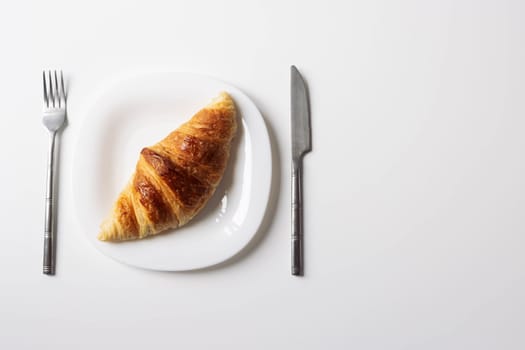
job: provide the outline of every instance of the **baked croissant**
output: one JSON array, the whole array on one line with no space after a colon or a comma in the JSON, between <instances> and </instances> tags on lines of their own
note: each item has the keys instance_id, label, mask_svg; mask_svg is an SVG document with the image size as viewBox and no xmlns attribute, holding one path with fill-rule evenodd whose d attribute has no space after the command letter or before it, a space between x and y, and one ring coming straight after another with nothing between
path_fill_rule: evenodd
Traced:
<instances>
[{"instance_id":1,"label":"baked croissant","mask_svg":"<svg viewBox=\"0 0 525 350\"><path fill-rule=\"evenodd\" d=\"M116 200L110 217L103 222L98 239L104 241L118 241L138 239L157 234L166 230L181 227L193 218L205 205L214 192L222 177L229 157L231 142L237 128L235 106L230 96L223 92L208 105L196 113L192 118L155 145L142 149L135 171L127 185Z\"/></svg>"}]
</instances>

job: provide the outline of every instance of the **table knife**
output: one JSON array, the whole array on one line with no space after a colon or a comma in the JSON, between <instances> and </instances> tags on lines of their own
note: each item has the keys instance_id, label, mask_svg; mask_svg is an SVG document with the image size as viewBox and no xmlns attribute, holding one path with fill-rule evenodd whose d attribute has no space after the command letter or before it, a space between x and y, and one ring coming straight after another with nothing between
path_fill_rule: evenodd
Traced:
<instances>
[{"instance_id":1,"label":"table knife","mask_svg":"<svg viewBox=\"0 0 525 350\"><path fill-rule=\"evenodd\" d=\"M291 195L292 221L291 250L291 269L292 275L299 276L303 276L303 222L302 189L302 162L304 154L311 150L311 136L310 113L308 94L305 82L301 75L295 66L291 66L291 127L292 149L292 171L291 175L292 189Z\"/></svg>"}]
</instances>

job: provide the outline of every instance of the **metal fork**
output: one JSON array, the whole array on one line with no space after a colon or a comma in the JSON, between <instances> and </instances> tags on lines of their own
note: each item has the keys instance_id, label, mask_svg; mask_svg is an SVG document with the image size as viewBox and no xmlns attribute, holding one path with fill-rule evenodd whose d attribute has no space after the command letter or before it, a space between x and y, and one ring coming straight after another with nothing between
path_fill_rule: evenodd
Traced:
<instances>
[{"instance_id":1,"label":"metal fork","mask_svg":"<svg viewBox=\"0 0 525 350\"><path fill-rule=\"evenodd\" d=\"M43 88L44 94L43 117L43 124L49 130L50 136L47 169L47 181L45 205L45 220L44 243L43 270L44 274L51 275L55 275L55 219L54 192L55 142L57 131L65 124L66 118L66 95L62 71L60 71L60 85L56 69L53 75L51 71L43 71Z\"/></svg>"}]
</instances>

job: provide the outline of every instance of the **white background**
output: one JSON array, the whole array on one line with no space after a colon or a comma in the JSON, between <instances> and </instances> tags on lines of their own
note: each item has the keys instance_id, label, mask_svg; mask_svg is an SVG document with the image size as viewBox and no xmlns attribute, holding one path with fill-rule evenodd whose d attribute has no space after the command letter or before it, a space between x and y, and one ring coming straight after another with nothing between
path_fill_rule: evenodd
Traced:
<instances>
[{"instance_id":1,"label":"white background","mask_svg":"<svg viewBox=\"0 0 525 350\"><path fill-rule=\"evenodd\" d=\"M0 250L0 349L206 349L525 349L525 215L524 111L525 5L520 1L138 1L4 1L0 7L0 90L2 130L0 183L2 187ZM266 218L254 242L235 260L217 268L187 273L157 273L123 266L103 256L89 244L75 218L71 176L75 142L81 130L80 112L101 83L123 72L149 69L199 72L222 78L246 92L261 109L271 136L274 163L273 188ZM47 134L41 123L41 69L59 67L67 74L70 91L69 123L61 138L57 276L49 277L41 274ZM290 188L289 65L297 65L310 85L314 150L305 159L304 195L305 199L306 277L290 277Z\"/></svg>"}]
</instances>

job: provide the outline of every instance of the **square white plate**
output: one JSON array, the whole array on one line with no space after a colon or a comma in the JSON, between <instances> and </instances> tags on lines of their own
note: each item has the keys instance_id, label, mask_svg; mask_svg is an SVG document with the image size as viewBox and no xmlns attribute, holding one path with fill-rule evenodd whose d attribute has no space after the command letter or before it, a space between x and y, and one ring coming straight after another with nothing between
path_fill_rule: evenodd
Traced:
<instances>
[{"instance_id":1,"label":"square white plate","mask_svg":"<svg viewBox=\"0 0 525 350\"><path fill-rule=\"evenodd\" d=\"M253 102L237 88L223 82L204 76L187 73L161 72L144 74L119 81L101 92L85 112L76 150L73 171L74 198L79 221L89 241L104 254L120 262L142 268L167 271L181 271L201 268L217 264L231 257L241 250L256 233L265 213L270 191L272 165L270 144L263 118ZM204 106L221 91L227 91L232 97L237 107L239 128L233 142L229 162L223 178L215 193L201 212L187 225L168 233L141 240L118 243L100 242L97 238L100 224L110 212L114 202L134 171L140 150L161 140Z\"/></svg>"}]
</instances>

